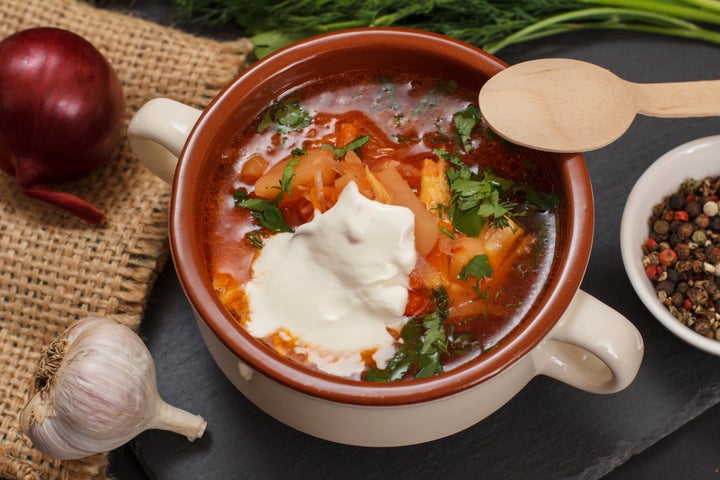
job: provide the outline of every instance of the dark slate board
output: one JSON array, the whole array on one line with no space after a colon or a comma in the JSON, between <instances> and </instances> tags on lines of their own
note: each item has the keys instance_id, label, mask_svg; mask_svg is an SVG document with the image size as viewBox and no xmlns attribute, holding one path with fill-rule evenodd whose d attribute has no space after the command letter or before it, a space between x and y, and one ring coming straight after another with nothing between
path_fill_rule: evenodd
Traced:
<instances>
[{"instance_id":1,"label":"dark slate board","mask_svg":"<svg viewBox=\"0 0 720 480\"><path fill-rule=\"evenodd\" d=\"M268 417L237 392L216 367L204 347L171 265L163 273L150 300L142 332L155 358L160 392L168 402L204 416L208 421L207 434L193 444L178 435L153 430L142 434L130 444L148 475L158 480L187 478L246 479L325 478L361 479L434 478L474 479L479 478L598 479L720 401L720 359L695 350L675 338L653 319L636 297L624 273L619 250L619 226L623 205L632 185L646 167L666 151L689 140L720 133L720 118L674 120L639 117L626 135L615 144L585 155L596 195L596 241L582 288L626 315L641 330L647 351L638 377L626 391L607 396L591 395L546 378L536 378L502 409L474 427L449 438L417 446L382 449L343 446L319 440L293 430ZM504 49L499 56L509 63L544 57L568 57L595 62L634 82L657 82L720 78L720 48L706 44L649 35L598 31L554 37Z\"/></svg>"}]
</instances>

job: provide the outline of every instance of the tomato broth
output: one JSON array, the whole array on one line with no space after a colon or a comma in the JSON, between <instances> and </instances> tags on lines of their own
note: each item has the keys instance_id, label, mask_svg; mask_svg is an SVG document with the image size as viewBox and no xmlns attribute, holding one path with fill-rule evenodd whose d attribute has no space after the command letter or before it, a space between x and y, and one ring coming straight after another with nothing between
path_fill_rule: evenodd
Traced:
<instances>
[{"instance_id":1,"label":"tomato broth","mask_svg":"<svg viewBox=\"0 0 720 480\"><path fill-rule=\"evenodd\" d=\"M547 165L554 157L516 146L494 137L475 106L477 92L466 90L451 79L443 79L416 71L374 71L347 72L297 88L275 101L245 130L228 139L205 198L203 227L204 247L214 287L223 304L243 327L250 315L244 287L251 278L253 262L267 239L281 231L291 231L333 206L344 187L353 180L362 195L379 202L409 207L415 214L416 265L409 278L406 327L391 334L399 340L397 354L384 369L375 365L370 351L362 355L368 365L362 379L377 381L407 379L442 373L498 346L532 309L553 268L558 217L563 206L555 192L560 190ZM292 331L262 339L272 350L307 364L306 355L296 351Z\"/></svg>"}]
</instances>

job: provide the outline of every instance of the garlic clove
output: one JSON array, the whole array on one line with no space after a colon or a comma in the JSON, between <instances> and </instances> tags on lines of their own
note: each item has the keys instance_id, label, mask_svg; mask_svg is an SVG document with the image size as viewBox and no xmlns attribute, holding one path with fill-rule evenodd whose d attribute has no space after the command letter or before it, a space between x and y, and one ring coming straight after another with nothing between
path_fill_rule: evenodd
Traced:
<instances>
[{"instance_id":1,"label":"garlic clove","mask_svg":"<svg viewBox=\"0 0 720 480\"><path fill-rule=\"evenodd\" d=\"M206 427L205 419L167 404L157 392L155 366L149 351L142 340L130 329L113 320L89 316L74 323L46 349L35 375L35 392L21 414L21 429L31 440L35 448L52 457L63 460L76 459L117 448L147 429L161 429L183 434L190 440L201 437Z\"/></svg>"}]
</instances>

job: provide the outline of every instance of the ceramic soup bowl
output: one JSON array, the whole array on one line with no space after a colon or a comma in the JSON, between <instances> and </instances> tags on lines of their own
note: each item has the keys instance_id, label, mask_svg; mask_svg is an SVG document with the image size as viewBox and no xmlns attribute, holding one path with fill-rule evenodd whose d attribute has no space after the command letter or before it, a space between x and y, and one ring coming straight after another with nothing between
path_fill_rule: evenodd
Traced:
<instances>
[{"instance_id":1,"label":"ceramic soup bowl","mask_svg":"<svg viewBox=\"0 0 720 480\"><path fill-rule=\"evenodd\" d=\"M361 69L412 69L452 78L478 93L483 82L506 66L502 61L476 48L449 38L425 32L393 28L343 30L298 42L257 62L229 84L203 112L167 99L154 99L140 109L129 126L130 145L141 161L152 171L172 184L169 226L171 252L183 288L194 310L201 335L220 369L250 401L279 421L313 436L341 443L376 447L414 444L445 437L473 425L503 406L536 375L545 375L588 392L608 394L624 389L636 376L643 354L643 341L634 326L616 311L579 289L589 257L593 233L593 198L587 170L582 155L553 155L549 164L558 184L560 202L553 268L539 297L523 319L495 348L456 368L428 378L379 383L342 378L324 373L283 357L252 336L227 312L213 289L202 240L202 195L228 139L251 122L275 99L294 88L340 72Z\"/></svg>"}]
</instances>

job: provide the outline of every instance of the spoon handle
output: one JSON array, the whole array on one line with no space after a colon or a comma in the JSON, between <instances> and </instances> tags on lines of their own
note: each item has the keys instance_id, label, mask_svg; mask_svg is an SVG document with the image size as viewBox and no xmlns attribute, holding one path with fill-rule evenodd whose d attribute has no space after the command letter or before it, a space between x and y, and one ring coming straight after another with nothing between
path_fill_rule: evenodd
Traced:
<instances>
[{"instance_id":1,"label":"spoon handle","mask_svg":"<svg viewBox=\"0 0 720 480\"><path fill-rule=\"evenodd\" d=\"M638 113L650 116L679 118L696 117L720 116L720 80L709 80L703 81L645 84L627 82L635 99Z\"/></svg>"}]
</instances>

